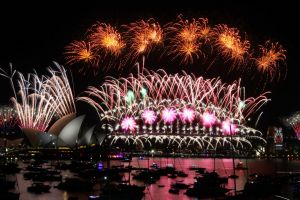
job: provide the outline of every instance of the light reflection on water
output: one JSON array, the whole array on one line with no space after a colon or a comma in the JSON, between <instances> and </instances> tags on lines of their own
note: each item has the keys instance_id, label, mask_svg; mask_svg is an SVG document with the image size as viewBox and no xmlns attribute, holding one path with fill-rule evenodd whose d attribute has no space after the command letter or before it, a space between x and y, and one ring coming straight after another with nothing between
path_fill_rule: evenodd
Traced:
<instances>
[{"instance_id":1,"label":"light reflection on water","mask_svg":"<svg viewBox=\"0 0 300 200\"><path fill-rule=\"evenodd\" d=\"M171 194L168 191L172 183L183 180L183 183L190 184L194 184L195 171L189 170L188 167L195 166L205 168L209 171L214 171L214 159L208 158L175 158L177 159L169 158L150 158L150 160L140 160L137 158L133 158L131 165L136 167L147 168L149 164L156 163L160 166L175 165L176 169L185 171L189 176L185 178L178 177L173 179L163 176L154 184L148 186L145 191L146 194L144 199L149 200L175 200L179 199L186 200L196 199L188 197L184 194L185 190L180 191L179 195ZM249 170L236 170L236 174L240 177L236 181L237 190L243 190L247 178L247 174L257 173L260 174L270 174L277 170L278 171L300 171L300 160L281 160L277 159L273 160L249 159L248 160L242 159L236 159L235 163L242 161L244 165L248 164ZM23 180L23 171L16 176L18 183L17 187L20 193L20 200L28 200L32 199L39 200L66 200L70 197L77 197L81 200L88 200L88 195L99 194L99 188L96 187L94 191L85 193L67 192L52 187L58 184L58 182L44 182L52 186L49 193L39 194L27 193L27 187L31 185L31 180ZM222 176L228 176L233 174L233 167L232 159L215 159L215 170ZM122 165L126 166L130 163L126 163L118 161L111 161L111 166L115 165L117 166ZM73 177L74 175L68 171L62 171L63 178L69 177ZM232 189L234 188L234 180L230 178L226 187ZM132 184L142 185L144 184L135 180L131 180ZM128 172L124 176L124 180L128 180ZM21 167L25 167L25 164L20 163ZM49 167L49 163L42 167ZM158 185L163 185L166 187L158 187Z\"/></svg>"}]
</instances>

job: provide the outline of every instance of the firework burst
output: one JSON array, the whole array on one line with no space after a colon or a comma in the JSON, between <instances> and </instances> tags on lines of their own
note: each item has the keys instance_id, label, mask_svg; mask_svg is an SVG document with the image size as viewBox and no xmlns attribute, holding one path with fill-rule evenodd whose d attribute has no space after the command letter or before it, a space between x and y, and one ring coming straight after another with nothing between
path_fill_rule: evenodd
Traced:
<instances>
[{"instance_id":1,"label":"firework burst","mask_svg":"<svg viewBox=\"0 0 300 200\"><path fill-rule=\"evenodd\" d=\"M181 120L185 123L192 122L194 120L195 116L195 111L193 109L189 108L183 108L181 112L180 111L180 116Z\"/></svg>"},{"instance_id":2,"label":"firework burst","mask_svg":"<svg viewBox=\"0 0 300 200\"><path fill-rule=\"evenodd\" d=\"M55 63L56 68L49 68L50 77L44 76L40 77L36 74L28 74L27 78L21 72L15 72L10 75L12 76L4 76L13 80L15 74L18 74L17 85L12 84L14 92L17 88L18 93L11 99L18 117L20 128L25 129L33 129L42 132L46 130L54 116L57 114L61 117L66 115L72 113L76 112L75 107L72 91L69 83L65 69L61 66ZM4 75L8 75L6 72Z\"/></svg>"},{"instance_id":3,"label":"firework burst","mask_svg":"<svg viewBox=\"0 0 300 200\"><path fill-rule=\"evenodd\" d=\"M213 31L211 27L210 27L208 23L208 19L206 18L200 18L199 17L198 22L200 25L200 36L199 34L200 39L204 42L210 41L213 36Z\"/></svg>"},{"instance_id":4,"label":"firework burst","mask_svg":"<svg viewBox=\"0 0 300 200\"><path fill-rule=\"evenodd\" d=\"M134 119L135 118L129 117L125 117L121 122L121 126L123 131L134 131L136 128L136 123Z\"/></svg>"},{"instance_id":5,"label":"firework burst","mask_svg":"<svg viewBox=\"0 0 300 200\"><path fill-rule=\"evenodd\" d=\"M148 110L143 111L142 116L143 120L144 118L145 123L149 124L153 124L157 118L157 117L154 111L148 109Z\"/></svg>"},{"instance_id":6,"label":"firework burst","mask_svg":"<svg viewBox=\"0 0 300 200\"><path fill-rule=\"evenodd\" d=\"M66 55L67 64L73 65L77 63L84 64L88 64L93 66L98 64L98 57L93 46L88 42L82 41L75 41L66 46L65 56Z\"/></svg>"},{"instance_id":7,"label":"firework burst","mask_svg":"<svg viewBox=\"0 0 300 200\"><path fill-rule=\"evenodd\" d=\"M204 112L202 116L202 122L204 126L210 127L216 123L216 117L214 116L215 115L208 112Z\"/></svg>"},{"instance_id":8,"label":"firework burst","mask_svg":"<svg viewBox=\"0 0 300 200\"><path fill-rule=\"evenodd\" d=\"M300 112L297 112L293 114L289 117L285 119L285 122L287 122L288 126L292 128L293 128L293 129L295 133L297 138L300 139Z\"/></svg>"},{"instance_id":9,"label":"firework burst","mask_svg":"<svg viewBox=\"0 0 300 200\"><path fill-rule=\"evenodd\" d=\"M38 130L44 132L48 126L55 113L56 105L51 104L44 90L43 91L42 83L36 75L29 75L27 79L20 72L19 75L18 85L19 89L18 96L12 97L12 101L16 110L18 114L18 117L20 121L20 128L28 128Z\"/></svg>"},{"instance_id":10,"label":"firework burst","mask_svg":"<svg viewBox=\"0 0 300 200\"><path fill-rule=\"evenodd\" d=\"M127 55L127 59L133 61L135 61L139 56L144 55L148 55L154 47L155 47L163 41L163 31L158 23L153 19L146 20L148 21L141 20L131 23L127 25L123 25L123 26L126 30L124 34L126 41L128 41L129 49L129 51Z\"/></svg>"},{"instance_id":11,"label":"firework burst","mask_svg":"<svg viewBox=\"0 0 300 200\"><path fill-rule=\"evenodd\" d=\"M117 30L116 28L111 26L111 25L103 23L97 23L90 28L90 33L88 37L91 42L99 51L103 51L105 55L106 54L110 54L114 56L118 56L125 45L125 44L122 39L121 35Z\"/></svg>"},{"instance_id":12,"label":"firework burst","mask_svg":"<svg viewBox=\"0 0 300 200\"><path fill-rule=\"evenodd\" d=\"M228 60L232 61L236 64L243 64L248 53L248 51L250 47L250 42L247 40L242 40L238 29L234 28L231 28L224 24L220 24L222 25L217 25L214 29L214 43L220 53L221 54Z\"/></svg>"},{"instance_id":13,"label":"firework burst","mask_svg":"<svg viewBox=\"0 0 300 200\"><path fill-rule=\"evenodd\" d=\"M204 54L201 50L201 46L202 44L200 39L204 39L204 41L208 40L210 36L211 32L208 25L208 20L201 18L197 20L196 19L188 20L183 19L182 16L179 16L176 22L172 22L167 24L165 29L168 36L169 34L168 40L169 44L166 51L168 55L172 55L176 58L181 58L181 64L193 64L194 59L199 59L199 57Z\"/></svg>"},{"instance_id":14,"label":"firework burst","mask_svg":"<svg viewBox=\"0 0 300 200\"><path fill-rule=\"evenodd\" d=\"M155 72L145 70L145 74L140 74L136 79L132 74L130 77L118 79L110 78L102 85L98 88L94 87L89 87L84 96L78 98L88 103L96 109L99 114L100 120L110 131L115 141L121 139L128 141L140 142L144 141L149 143L152 139L157 142L167 140L182 144L198 144L202 147L207 146L215 147L225 143L238 146L244 143L251 145L249 139L254 138L262 139L259 131L249 127L245 123L247 118L255 113L261 106L265 104L268 100L264 94L257 97L243 98L242 90L239 81L227 85L223 83L218 79L205 79L201 77L197 78L193 75L181 74L169 75L162 70ZM140 91L147 91L146 94Z\"/></svg>"},{"instance_id":15,"label":"firework burst","mask_svg":"<svg viewBox=\"0 0 300 200\"><path fill-rule=\"evenodd\" d=\"M276 43L272 43L271 41L267 41L264 46L261 45L259 49L260 49L260 53L258 58L255 58L255 62L259 71L266 75L267 79L273 80L276 79L278 80L285 77L285 72L282 76L282 72L287 70L279 68L284 65L285 67L284 62L286 58L285 51L280 44Z\"/></svg>"},{"instance_id":16,"label":"firework burst","mask_svg":"<svg viewBox=\"0 0 300 200\"><path fill-rule=\"evenodd\" d=\"M273 43L269 41L263 46L259 47L259 53L255 53L256 48L250 49L250 42L241 33L237 28L232 28L225 24L211 26L208 22L208 18L198 18L186 19L180 14L175 21L169 22L162 26L152 18L148 20L140 20L127 24L121 26L120 29L105 23L96 23L88 32L87 40L90 43L75 42L70 44L67 48L67 64L82 62L92 66L95 73L99 70L107 70L113 68L119 69L129 65L135 64L145 58L151 53L155 53L160 58L168 57L177 64L184 66L192 65L201 61L206 71L213 67L221 60L225 61L226 67L230 73L234 69L245 73L248 77L250 72L254 73L258 72L266 76L266 79L258 81L259 84L263 83L264 85L268 82L285 77L286 73L285 67L281 67L286 58L285 51L278 43ZM253 69L253 62L256 66L255 71Z\"/></svg>"},{"instance_id":17,"label":"firework burst","mask_svg":"<svg viewBox=\"0 0 300 200\"><path fill-rule=\"evenodd\" d=\"M50 74L50 76L44 79L42 87L49 98L49 100L53 105L57 105L56 113L61 117L74 113L76 113L76 109L74 99L73 92L70 84L68 78L66 70L61 66L56 63L55 62L56 68L56 69L52 68L48 68L48 70Z\"/></svg>"}]
</instances>

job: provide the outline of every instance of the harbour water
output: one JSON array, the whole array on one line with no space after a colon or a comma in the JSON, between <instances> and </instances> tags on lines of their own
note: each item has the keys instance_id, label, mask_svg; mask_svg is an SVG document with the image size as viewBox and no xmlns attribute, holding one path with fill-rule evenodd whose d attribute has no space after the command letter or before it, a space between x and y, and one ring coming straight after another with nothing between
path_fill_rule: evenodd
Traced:
<instances>
[{"instance_id":1,"label":"harbour water","mask_svg":"<svg viewBox=\"0 0 300 200\"><path fill-rule=\"evenodd\" d=\"M148 159L141 159L135 156L129 164L135 167L146 168L154 163L158 164L158 166L175 166L176 170L181 170L188 174L188 177L182 178L184 177L169 178L166 176L162 176L155 184L151 184L146 186L144 199L149 200L175 200L179 199L186 200L191 200L197 198L191 198L184 194L185 190L180 190L179 194L172 194L168 192L172 183L178 182L193 185L195 180L196 172L189 169L191 166L196 167L206 168L206 170L210 172L215 170L222 176L228 176L233 174L233 164L232 159L193 158L161 158L151 157ZM236 191L243 190L245 184L248 176L249 175L254 173L266 175L271 174L277 171L289 172L291 171L296 172L300 172L300 160L272 159L273 160L259 159L235 159L235 163L242 162L246 166L248 166L248 170L236 170L236 175L240 176L236 180ZM93 191L89 192L67 192L53 187L59 183L57 182L45 182L45 184L49 184L51 188L49 193L36 194L27 192L27 187L31 185L32 181L30 180L24 180L23 176L24 170L23 170L15 176L8 177L11 179L15 179L17 182L16 190L20 192L20 200L29 200L33 199L38 200L67 200L71 197L76 197L81 200L87 200L90 195L99 195L100 190L99 185L95 186ZM111 166L128 166L129 162L123 162L115 160L110 162ZM61 172L63 179L69 177L74 177L75 175L68 170L62 170ZM234 189L234 179L229 179L226 188L230 189ZM134 180L131 175L131 184L143 185L145 183ZM19 162L20 167L23 169L28 165L21 162ZM51 166L51 160L47 163L42 166L46 168ZM129 173L125 173L123 179L128 181ZM290 194L280 194L288 196ZM135 174L134 170L131 174Z\"/></svg>"}]
</instances>

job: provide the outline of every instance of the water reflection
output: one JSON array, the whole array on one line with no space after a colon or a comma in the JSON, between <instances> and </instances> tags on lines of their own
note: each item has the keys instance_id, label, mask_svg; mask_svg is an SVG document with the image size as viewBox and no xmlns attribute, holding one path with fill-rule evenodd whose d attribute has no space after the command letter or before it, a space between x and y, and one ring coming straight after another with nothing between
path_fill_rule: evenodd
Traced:
<instances>
[{"instance_id":1,"label":"water reflection","mask_svg":"<svg viewBox=\"0 0 300 200\"><path fill-rule=\"evenodd\" d=\"M193 170L189 170L190 166L205 168L210 172L215 169L221 176L228 176L233 174L233 166L232 159L225 159L195 158L153 158L141 160L135 157L134 157L129 165L142 168L146 168L153 163L155 163L163 167L172 165L176 167L177 170L181 170L187 173L188 177L184 178L180 177L173 179L166 176L161 176L160 180L153 184L146 187L145 192L145 199L150 200L150 199L159 200L178 200L176 199L188 200L197 199L189 197L184 194L185 190L180 190L179 195L169 193L168 191L172 183L179 182L192 185L194 182L194 178L197 173ZM300 160L294 160L291 161L278 159L271 160L249 159L236 159L235 163L241 161L248 166L248 170L236 170L236 174L240 177L236 181L237 190L243 190L246 180L248 175L255 173L268 175L276 171L300 171ZM52 186L49 193L39 194L27 193L27 187L31 185L32 181L23 179L23 171L15 176L18 183L17 187L20 193L20 200L27 200L31 199L40 200L59 200L61 199L66 200L70 197L77 197L81 200L87 200L89 195L99 194L99 187L94 187L94 191L85 193L67 192L52 187L58 184L58 182L44 182ZM122 165L127 167L130 163L113 160L115 161L111 161L111 165L119 166ZM234 179L229 179L226 188L233 189L234 187ZM67 170L62 172L63 178L75 176ZM131 183L139 185L144 185L144 183L134 180L131 175ZM125 172L123 180L128 180L129 174ZM50 166L50 162L42 165L46 168ZM19 163L21 168L27 167L23 163Z\"/></svg>"}]
</instances>

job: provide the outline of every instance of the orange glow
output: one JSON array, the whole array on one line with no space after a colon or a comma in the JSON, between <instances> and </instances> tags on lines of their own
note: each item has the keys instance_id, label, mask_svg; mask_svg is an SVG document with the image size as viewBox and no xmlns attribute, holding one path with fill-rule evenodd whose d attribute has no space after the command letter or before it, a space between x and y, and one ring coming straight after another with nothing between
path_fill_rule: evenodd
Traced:
<instances>
[{"instance_id":1,"label":"orange glow","mask_svg":"<svg viewBox=\"0 0 300 200\"><path fill-rule=\"evenodd\" d=\"M129 53L133 58L134 59L140 55L142 54L144 55L150 53L150 52L154 46L162 42L163 36L163 32L159 24L153 19L150 19L146 21L142 20L131 23L128 25L124 25L125 29L126 29L125 36L126 38L129 43Z\"/></svg>"},{"instance_id":2,"label":"orange glow","mask_svg":"<svg viewBox=\"0 0 300 200\"><path fill-rule=\"evenodd\" d=\"M193 42L198 39L197 27L194 27L194 24L189 24L189 26L183 28L183 29L179 34L178 36L185 42Z\"/></svg>"},{"instance_id":3,"label":"orange glow","mask_svg":"<svg viewBox=\"0 0 300 200\"><path fill-rule=\"evenodd\" d=\"M93 46L89 45L91 44L84 41L75 41L66 46L66 53L65 51L66 56L67 64L73 65L73 64L81 62L91 64L96 62L97 58L93 50Z\"/></svg>"},{"instance_id":4,"label":"orange glow","mask_svg":"<svg viewBox=\"0 0 300 200\"><path fill-rule=\"evenodd\" d=\"M255 64L256 71L267 75L269 81L275 77L279 78L284 76L282 72L285 67L280 65L285 62L285 55L286 51L277 43L268 42L263 46L259 46L259 48L252 48L244 33L235 28L230 27L226 24L210 25L207 18L185 18L180 14L175 20L167 22L163 27L158 22L151 18L147 20L140 20L116 27L109 24L96 22L87 32L86 42L80 41L75 41L66 47L66 56L67 64L71 65L78 62L90 65L84 65L84 67L92 67L98 71L101 65L101 70L107 70L112 68L117 69L133 65L142 61L151 61L151 65L153 60L168 59L183 67L194 64L203 67L203 70L207 71L223 62L225 67L230 71L234 69L251 76L250 72Z\"/></svg>"},{"instance_id":5,"label":"orange glow","mask_svg":"<svg viewBox=\"0 0 300 200\"><path fill-rule=\"evenodd\" d=\"M207 39L210 35L210 29L208 25L208 20L201 18L197 20L196 19L188 20L183 19L182 16L178 16L177 21L167 24L166 28L166 32L168 36L169 44L167 48L167 55L173 55L175 58L180 57L181 59L181 64L189 64L193 63L193 59L196 58L198 59L200 55L204 55L200 48L202 44L200 39Z\"/></svg>"},{"instance_id":6,"label":"orange glow","mask_svg":"<svg viewBox=\"0 0 300 200\"><path fill-rule=\"evenodd\" d=\"M122 40L121 34L115 28L108 24L102 23L98 23L93 26L91 30L91 35L90 33L89 38L91 42L99 50L104 50L104 51L116 56L119 55L122 49L125 45L125 44Z\"/></svg>"},{"instance_id":7,"label":"orange glow","mask_svg":"<svg viewBox=\"0 0 300 200\"><path fill-rule=\"evenodd\" d=\"M201 34L202 38L208 38L210 35L211 31L209 27L206 27L201 30Z\"/></svg>"},{"instance_id":8,"label":"orange glow","mask_svg":"<svg viewBox=\"0 0 300 200\"><path fill-rule=\"evenodd\" d=\"M150 41L155 42L153 43L157 43L161 42L162 38L162 31L159 26L159 28L157 28L156 24L151 24L153 25L153 29L150 29L148 34L147 34Z\"/></svg>"},{"instance_id":9,"label":"orange glow","mask_svg":"<svg viewBox=\"0 0 300 200\"><path fill-rule=\"evenodd\" d=\"M136 49L137 53L142 53L146 51L147 49L147 47L149 43L146 39L142 38L141 38L139 42L140 42L138 46L137 47L137 51Z\"/></svg>"},{"instance_id":10,"label":"orange glow","mask_svg":"<svg viewBox=\"0 0 300 200\"><path fill-rule=\"evenodd\" d=\"M205 41L210 40L213 35L213 32L211 28L208 23L208 19L206 18L201 18L197 20L199 21L198 22L200 25L200 39L203 39Z\"/></svg>"},{"instance_id":11,"label":"orange glow","mask_svg":"<svg viewBox=\"0 0 300 200\"><path fill-rule=\"evenodd\" d=\"M217 25L214 30L215 38L215 44L221 54L229 59L239 63L244 61L245 57L246 53L247 54L250 47L250 44L248 40L242 40L238 30L235 28L229 28L227 25L223 24L221 25Z\"/></svg>"},{"instance_id":12,"label":"orange glow","mask_svg":"<svg viewBox=\"0 0 300 200\"><path fill-rule=\"evenodd\" d=\"M280 79L281 73L281 69L279 69L279 66L283 66L278 64L281 62L285 62L286 57L285 53L287 52L282 48L282 46L277 43L272 43L271 41L267 41L264 46L260 45L260 53L259 57L255 59L258 70L264 73L266 73L268 77L272 80L277 76L279 80Z\"/></svg>"},{"instance_id":13,"label":"orange glow","mask_svg":"<svg viewBox=\"0 0 300 200\"><path fill-rule=\"evenodd\" d=\"M198 49L198 47L195 43L191 42L187 42L182 44L181 44L178 50L178 56L182 57L182 63L191 63L192 65L193 59L193 55L197 58L199 57L197 53Z\"/></svg>"}]
</instances>

